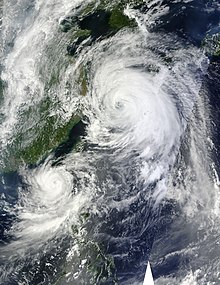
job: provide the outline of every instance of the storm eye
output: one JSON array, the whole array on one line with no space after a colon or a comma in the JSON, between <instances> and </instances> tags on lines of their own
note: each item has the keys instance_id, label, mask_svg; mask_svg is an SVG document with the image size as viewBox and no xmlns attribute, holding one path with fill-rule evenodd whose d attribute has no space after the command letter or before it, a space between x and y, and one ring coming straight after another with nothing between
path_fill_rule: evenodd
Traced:
<instances>
[{"instance_id":1,"label":"storm eye","mask_svg":"<svg viewBox=\"0 0 220 285\"><path fill-rule=\"evenodd\" d=\"M115 103L115 108L119 110L121 110L125 107L124 106L123 102L118 101L118 102Z\"/></svg>"}]
</instances>

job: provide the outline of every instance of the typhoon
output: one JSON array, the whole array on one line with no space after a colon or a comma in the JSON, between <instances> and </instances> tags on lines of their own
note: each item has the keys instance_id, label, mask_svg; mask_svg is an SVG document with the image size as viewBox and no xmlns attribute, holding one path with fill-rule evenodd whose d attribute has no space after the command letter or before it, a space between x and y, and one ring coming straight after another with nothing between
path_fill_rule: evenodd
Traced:
<instances>
[{"instance_id":1,"label":"typhoon","mask_svg":"<svg viewBox=\"0 0 220 285\"><path fill-rule=\"evenodd\" d=\"M138 285L143 284L147 263L151 262L155 285L193 285L220 284L219 237L219 161L218 157L219 139L218 115L220 78L220 7L218 1L129 1L32 0L0 1L2 15L1 19L0 112L0 273L0 285Z\"/></svg>"}]
</instances>

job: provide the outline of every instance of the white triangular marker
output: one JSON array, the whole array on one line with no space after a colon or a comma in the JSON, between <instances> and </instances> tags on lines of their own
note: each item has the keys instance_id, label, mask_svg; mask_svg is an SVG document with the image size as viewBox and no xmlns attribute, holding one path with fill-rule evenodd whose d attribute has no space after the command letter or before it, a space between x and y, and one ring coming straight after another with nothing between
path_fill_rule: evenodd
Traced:
<instances>
[{"instance_id":1,"label":"white triangular marker","mask_svg":"<svg viewBox=\"0 0 220 285\"><path fill-rule=\"evenodd\" d=\"M144 281L143 285L154 285L154 282L151 269L149 261L147 267L147 268Z\"/></svg>"}]
</instances>

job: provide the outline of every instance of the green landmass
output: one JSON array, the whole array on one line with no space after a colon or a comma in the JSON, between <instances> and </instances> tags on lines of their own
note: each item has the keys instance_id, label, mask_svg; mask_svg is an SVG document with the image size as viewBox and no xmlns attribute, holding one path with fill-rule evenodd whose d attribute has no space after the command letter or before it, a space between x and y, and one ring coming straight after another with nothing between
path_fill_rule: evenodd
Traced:
<instances>
[{"instance_id":1,"label":"green landmass","mask_svg":"<svg viewBox=\"0 0 220 285\"><path fill-rule=\"evenodd\" d=\"M79 84L80 88L80 93L82 96L86 96L88 89L87 78L86 71L84 67L82 67L81 66L80 71L79 77L77 83Z\"/></svg>"},{"instance_id":2,"label":"green landmass","mask_svg":"<svg viewBox=\"0 0 220 285\"><path fill-rule=\"evenodd\" d=\"M62 75L68 66L75 63L74 55L79 45L83 44L85 39L90 38L91 42L97 40L101 40L106 37L113 35L123 28L134 28L136 25L135 21L124 14L124 10L128 2L132 7L145 2L136 0L130 1L118 1L110 2L105 0L101 0L80 6L75 15L64 20L58 33L47 47L47 61L43 62L39 71L39 76L45 84L44 90L45 94L45 98L38 104L22 111L19 115L19 126L11 143L9 142L7 149L2 155L2 159L3 163L0 167L2 171L14 171L22 164L36 164L45 158L61 144L67 140L72 129L81 119L79 114L73 114L69 121L63 122L56 114L56 110L63 107L59 105L59 100L53 97L62 81ZM88 91L87 72L84 66L79 66L78 79L76 77L76 88L81 95L85 96ZM98 23L99 27L103 25L104 29L97 33L97 28L93 22L95 17L99 18L99 13L104 18ZM0 101L3 101L3 92L4 84L0 79ZM62 50L67 48L66 44L68 41L71 46L69 53L64 54ZM76 150L81 150L79 141L76 145ZM71 89L73 85L66 83L66 88ZM53 116L51 110L55 110Z\"/></svg>"},{"instance_id":3,"label":"green landmass","mask_svg":"<svg viewBox=\"0 0 220 285\"><path fill-rule=\"evenodd\" d=\"M56 128L55 126L59 124L59 122L56 117L53 116L48 118L44 126L44 128L40 128L37 132L38 135L36 140L26 148L17 153L18 157L26 162L26 163L31 164L35 164L39 159L43 159L46 156L53 150L57 148L60 144L62 142L66 141L72 128L80 121L80 117L78 116L73 116L67 123L60 127Z\"/></svg>"},{"instance_id":4,"label":"green landmass","mask_svg":"<svg viewBox=\"0 0 220 285\"><path fill-rule=\"evenodd\" d=\"M73 115L66 123L62 123L58 116L55 115L53 116L50 115L50 110L54 107L52 101L48 98L41 102L36 108L30 107L21 117L25 120L31 124L32 124L30 128L25 128L19 132L12 144L8 150L8 154L5 159L4 164L4 171L12 171L17 169L17 167L23 163L30 164L35 164L46 157L50 152L55 150L60 144L68 139L70 132L75 125L80 122L81 119L79 115ZM33 122L33 118L36 117L34 124Z\"/></svg>"},{"instance_id":5,"label":"green landmass","mask_svg":"<svg viewBox=\"0 0 220 285\"><path fill-rule=\"evenodd\" d=\"M218 59L220 56L220 33L218 33L211 35L207 35L203 41L202 42L202 46L204 49L207 55L211 57L214 60Z\"/></svg>"},{"instance_id":6,"label":"green landmass","mask_svg":"<svg viewBox=\"0 0 220 285\"><path fill-rule=\"evenodd\" d=\"M123 28L133 28L137 26L137 24L134 19L130 19L127 15L124 14L124 10L129 2L132 8L137 4L144 3L143 1L119 1L111 2L103 0L101 1L95 1L86 5L82 5L75 13L74 15L65 19L60 23L61 31L63 31L69 35L68 55L77 56L77 50L78 48L86 38L90 38L89 44L96 40L101 40L106 37L113 35Z\"/></svg>"},{"instance_id":7,"label":"green landmass","mask_svg":"<svg viewBox=\"0 0 220 285\"><path fill-rule=\"evenodd\" d=\"M73 260L70 261L70 265L67 261L64 265L61 274L57 276L57 279L54 285L60 285L65 284L65 275L73 270L73 268L80 271L80 275L85 275L88 281L88 284L105 284L106 281L111 282L112 285L117 285L118 283L116 275L116 270L113 256L106 253L106 250L102 242L92 239L90 233L90 229L88 232L89 224L94 223L93 218L95 217L91 215L88 209L82 209L77 222L71 228L74 245L76 245L79 250L76 250L76 255ZM82 260L84 260L83 267L81 266Z\"/></svg>"},{"instance_id":8,"label":"green landmass","mask_svg":"<svg viewBox=\"0 0 220 285\"><path fill-rule=\"evenodd\" d=\"M125 27L134 27L136 25L135 21L128 18L128 16L124 15L124 13L119 9L116 8L111 11L111 15L109 21L109 26L114 30L119 30Z\"/></svg>"}]
</instances>

